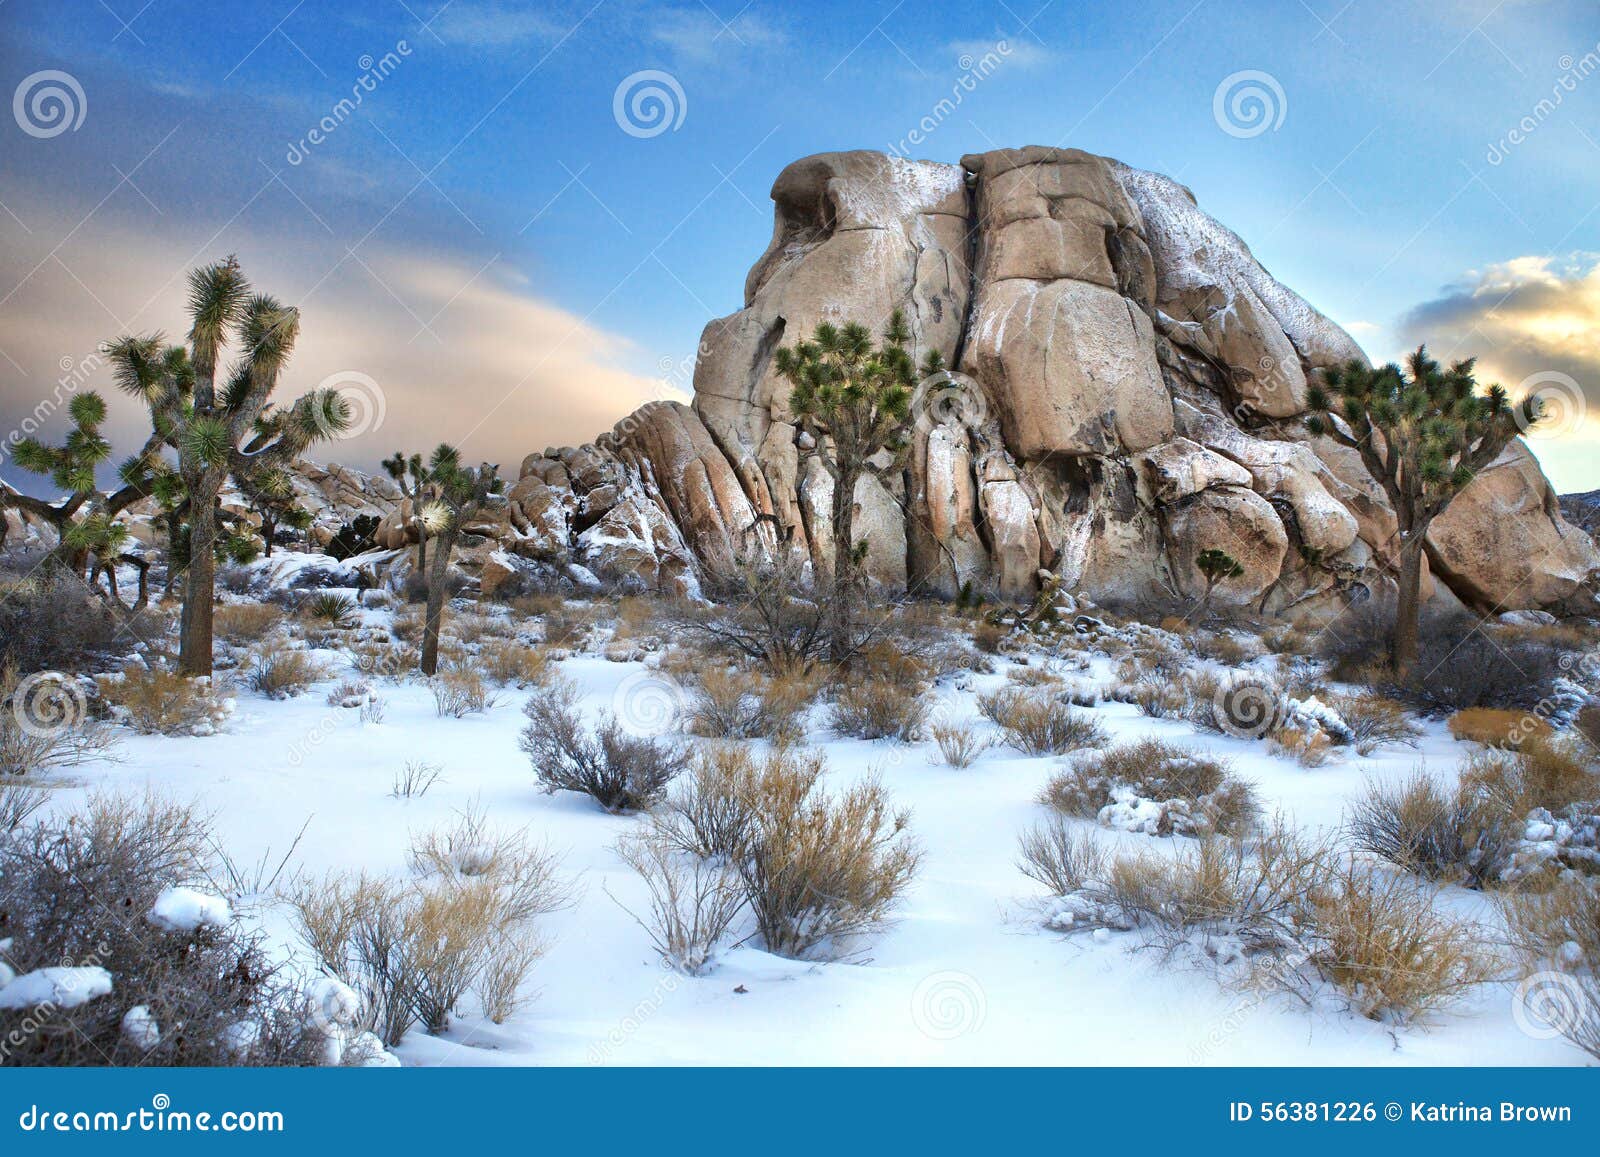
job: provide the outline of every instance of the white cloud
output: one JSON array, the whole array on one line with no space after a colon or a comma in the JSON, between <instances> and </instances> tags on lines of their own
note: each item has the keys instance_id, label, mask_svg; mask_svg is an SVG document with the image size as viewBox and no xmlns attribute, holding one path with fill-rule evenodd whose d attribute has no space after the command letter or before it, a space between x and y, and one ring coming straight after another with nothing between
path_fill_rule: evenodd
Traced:
<instances>
[{"instance_id":1,"label":"white cloud","mask_svg":"<svg viewBox=\"0 0 1600 1157\"><path fill-rule=\"evenodd\" d=\"M458 0L442 10L429 27L443 42L478 48L503 48L533 41L554 40L564 32L549 16L541 12L494 3L469 3Z\"/></svg>"},{"instance_id":2,"label":"white cloud","mask_svg":"<svg viewBox=\"0 0 1600 1157\"><path fill-rule=\"evenodd\" d=\"M788 41L785 32L756 13L744 11L725 22L713 12L704 8L667 9L652 15L647 37L671 50L682 60L700 63L711 62L748 49L770 49L780 47Z\"/></svg>"}]
</instances>

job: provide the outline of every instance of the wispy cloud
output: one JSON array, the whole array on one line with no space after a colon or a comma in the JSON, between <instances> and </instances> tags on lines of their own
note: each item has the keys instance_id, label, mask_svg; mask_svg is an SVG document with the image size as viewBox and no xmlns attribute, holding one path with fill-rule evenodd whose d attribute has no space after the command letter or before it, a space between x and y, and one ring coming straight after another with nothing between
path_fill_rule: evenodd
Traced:
<instances>
[{"instance_id":1,"label":"wispy cloud","mask_svg":"<svg viewBox=\"0 0 1600 1157\"><path fill-rule=\"evenodd\" d=\"M778 48L787 43L788 37L784 30L763 16L746 10L725 21L711 10L703 8L668 9L653 13L648 19L647 34L649 39L664 46L682 60L698 63L711 62L745 50Z\"/></svg>"},{"instance_id":2,"label":"wispy cloud","mask_svg":"<svg viewBox=\"0 0 1600 1157\"><path fill-rule=\"evenodd\" d=\"M1025 33L1013 34L997 31L993 38L965 39L952 42L947 46L948 55L959 63L964 60L981 60L990 53L1003 58L1009 67L1027 68L1048 63L1054 58L1052 52L1037 40Z\"/></svg>"},{"instance_id":3,"label":"wispy cloud","mask_svg":"<svg viewBox=\"0 0 1600 1157\"><path fill-rule=\"evenodd\" d=\"M556 39L564 31L545 12L495 3L468 3L458 0L441 11L429 27L442 41L460 46L478 48L503 48Z\"/></svg>"}]
</instances>

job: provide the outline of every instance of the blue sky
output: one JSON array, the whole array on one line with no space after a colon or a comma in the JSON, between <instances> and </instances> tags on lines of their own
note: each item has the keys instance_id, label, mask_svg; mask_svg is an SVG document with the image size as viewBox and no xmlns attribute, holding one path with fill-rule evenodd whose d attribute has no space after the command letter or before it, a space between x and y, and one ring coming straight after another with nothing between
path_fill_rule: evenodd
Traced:
<instances>
[{"instance_id":1,"label":"blue sky","mask_svg":"<svg viewBox=\"0 0 1600 1157\"><path fill-rule=\"evenodd\" d=\"M1449 356L1475 355L1510 384L1534 375L1600 395L1600 70L1600 11L1591 3L1157 0L1141 4L981 0L964 4L592 0L534 5L485 0L268 0L222 8L184 0L8 0L0 10L0 78L17 114L0 122L0 425L11 430L71 372L104 386L88 355L121 330L178 329L187 265L237 251L259 286L303 307L305 333L284 392L357 373L383 393L383 425L329 455L368 465L393 448L451 439L512 469L525 452L590 438L642 401L683 389L702 325L741 306L744 275L771 235L770 182L788 161L820 150L899 147L985 52L999 62L910 152L936 159L1024 143L1076 146L1172 174L1247 242L1270 270L1348 328L1376 359L1390 358L1421 337ZM1223 80L1246 69L1270 76L1281 123L1252 136L1224 132L1213 106ZM679 123L649 137L623 131L612 106L624 79L647 70L669 75ZM1587 418L1534 443L1560 489L1600 486ZM81 92L81 124L26 132L28 83L46 69L68 74ZM136 416L122 406L116 431L133 436ZM337 111L367 77L358 108ZM333 125L316 144L307 135L326 117Z\"/></svg>"}]
</instances>

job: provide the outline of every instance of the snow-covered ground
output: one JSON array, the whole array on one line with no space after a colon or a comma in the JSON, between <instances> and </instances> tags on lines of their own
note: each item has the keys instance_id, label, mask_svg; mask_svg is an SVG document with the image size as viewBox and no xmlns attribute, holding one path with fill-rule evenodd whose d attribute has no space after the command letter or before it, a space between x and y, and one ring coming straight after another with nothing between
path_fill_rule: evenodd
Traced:
<instances>
[{"instance_id":1,"label":"snow-covered ground","mask_svg":"<svg viewBox=\"0 0 1600 1157\"><path fill-rule=\"evenodd\" d=\"M241 690L224 733L200 738L125 737L118 762L73 770L55 795L59 806L88 789L153 790L213 812L219 841L239 864L276 863L305 828L290 867L315 875L337 867L404 874L410 833L450 822L463 809L481 805L499 828L520 829L562 851L581 899L540 923L553 944L528 981L538 994L504 1025L493 1025L468 1006L443 1037L413 1031L397 1052L409 1064L759 1064L1214 1065L1582 1064L1585 1055L1561 1039L1537 1039L1518 1030L1509 985L1487 984L1457 1010L1419 1026L1381 1025L1345 1011L1331 998L1311 1008L1289 997L1260 998L1224 987L1203 968L1139 950L1132 934L1064 935L1044 929L1035 905L1044 891L1016 869L1017 833L1045 815L1035 797L1059 760L994 746L967 770L944 767L932 742L906 745L839 739L824 729L825 709L814 710L811 742L826 751L832 784L876 773L910 818L926 860L895 921L846 962L798 963L746 946L734 948L703 978L665 971L629 910L646 911L644 885L611 849L640 820L607 815L583 795L541 793L517 744L526 693L507 688L487 713L440 719L426 684L374 682L387 705L381 723L324 702L328 683L301 697L278 702ZM1313 769L1268 754L1264 743L1199 733L1183 722L1146 719L1130 704L1104 704L1092 710L1118 741L1150 733L1210 749L1256 785L1267 811L1281 810L1303 828L1332 828L1367 778L1404 775L1421 763L1447 777L1466 749L1432 724L1418 749L1393 748ZM580 654L560 662L560 672L581 686L585 710L598 714L649 675L645 665ZM946 718L977 720L976 694L1004 682L1004 660L993 673L946 680L936 689ZM394 775L410 759L437 762L444 777L422 798L392 798ZM290 923L281 905L247 902L240 907L287 949ZM1451 888L1445 900L1495 927L1493 904L1482 895ZM1100 831L1105 842L1171 850L1179 841ZM1109 681L1111 661L1096 658L1086 679Z\"/></svg>"}]
</instances>

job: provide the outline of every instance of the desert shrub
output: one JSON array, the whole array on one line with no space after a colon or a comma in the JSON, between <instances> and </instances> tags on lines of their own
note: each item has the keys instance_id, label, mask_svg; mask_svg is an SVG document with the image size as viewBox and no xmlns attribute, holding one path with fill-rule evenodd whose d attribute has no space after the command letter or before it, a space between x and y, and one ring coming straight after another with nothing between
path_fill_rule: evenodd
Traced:
<instances>
[{"instance_id":1,"label":"desert shrub","mask_svg":"<svg viewBox=\"0 0 1600 1157\"><path fill-rule=\"evenodd\" d=\"M673 785L651 813L651 828L672 847L699 858L733 862L754 836L754 814L750 804L750 789L764 766L745 748L721 744L696 751L687 773ZM777 775L790 768L789 774L805 774L814 785L823 768L821 757L783 752L766 757Z\"/></svg>"},{"instance_id":2,"label":"desert shrub","mask_svg":"<svg viewBox=\"0 0 1600 1157\"><path fill-rule=\"evenodd\" d=\"M582 650L594 621L591 613L569 608L564 604L546 613L542 623L542 639L546 645L565 649Z\"/></svg>"},{"instance_id":3,"label":"desert shrub","mask_svg":"<svg viewBox=\"0 0 1600 1157\"><path fill-rule=\"evenodd\" d=\"M214 609L214 628L217 637L227 642L239 645L258 643L274 632L283 621L283 613L279 608L269 603L221 604Z\"/></svg>"},{"instance_id":4,"label":"desert shrub","mask_svg":"<svg viewBox=\"0 0 1600 1157\"><path fill-rule=\"evenodd\" d=\"M761 701L750 673L718 666L704 671L699 677L691 693L686 712L686 727L693 734L709 738L730 739L754 738L764 734L766 727Z\"/></svg>"},{"instance_id":5,"label":"desert shrub","mask_svg":"<svg viewBox=\"0 0 1600 1157\"><path fill-rule=\"evenodd\" d=\"M1364 757L1385 746L1416 747L1423 729L1408 713L1404 705L1397 701L1373 692L1359 692L1354 694L1329 696L1329 705L1350 727L1356 752Z\"/></svg>"},{"instance_id":6,"label":"desert shrub","mask_svg":"<svg viewBox=\"0 0 1600 1157\"><path fill-rule=\"evenodd\" d=\"M904 687L891 679L853 678L837 688L832 705L831 724L839 734L864 739L893 739L900 742L910 742L918 738L926 717L926 706L915 687Z\"/></svg>"},{"instance_id":7,"label":"desert shrub","mask_svg":"<svg viewBox=\"0 0 1600 1157\"><path fill-rule=\"evenodd\" d=\"M1484 950L1485 930L1437 906L1432 895L1409 879L1348 862L1334 873L1333 881L1314 895L1310 909L1310 965L1345 996L1353 1010L1371 1019L1409 1021L1457 1001L1472 987L1495 978L1497 964Z\"/></svg>"},{"instance_id":8,"label":"desert shrub","mask_svg":"<svg viewBox=\"0 0 1600 1157\"><path fill-rule=\"evenodd\" d=\"M347 709L362 709L377 701L378 697L368 682L363 679L343 679L329 690L325 698L326 705Z\"/></svg>"},{"instance_id":9,"label":"desert shrub","mask_svg":"<svg viewBox=\"0 0 1600 1157\"><path fill-rule=\"evenodd\" d=\"M1287 623L1270 628L1259 637L1267 651L1275 655L1295 657L1310 654L1314 644L1314 635L1299 624Z\"/></svg>"},{"instance_id":10,"label":"desert shrub","mask_svg":"<svg viewBox=\"0 0 1600 1157\"><path fill-rule=\"evenodd\" d=\"M19 828L45 805L49 798L43 790L22 784L12 779L0 777L0 839Z\"/></svg>"},{"instance_id":11,"label":"desert shrub","mask_svg":"<svg viewBox=\"0 0 1600 1157\"><path fill-rule=\"evenodd\" d=\"M1091 717L1038 690L1024 691L1012 686L978 696L979 711L1002 730L1008 743L1031 756L1063 754L1082 748L1102 747L1108 740L1105 730Z\"/></svg>"},{"instance_id":12,"label":"desert shrub","mask_svg":"<svg viewBox=\"0 0 1600 1157\"><path fill-rule=\"evenodd\" d=\"M1062 677L1055 671L1046 667L1024 666L1013 666L1004 673L1006 681L1022 687L1034 688L1039 687L1057 688L1062 684Z\"/></svg>"},{"instance_id":13,"label":"desert shrub","mask_svg":"<svg viewBox=\"0 0 1600 1157\"><path fill-rule=\"evenodd\" d=\"M148 916L166 888L198 886L204 878L208 835L205 820L189 809L156 799L100 795L52 821L23 824L0 844L0 922L7 934L6 962L20 974L73 964L54 986L56 996L24 1009L0 1009L0 1038L7 1040L7 1063L34 1065L274 1065L316 1063L322 1050L322 1033L309 1023L304 995L239 924L218 918L157 924Z\"/></svg>"},{"instance_id":14,"label":"desert shrub","mask_svg":"<svg viewBox=\"0 0 1600 1157\"><path fill-rule=\"evenodd\" d=\"M1556 881L1548 890L1512 892L1501 904L1514 950L1529 976L1518 989L1518 998L1526 1003L1528 1010L1592 1056L1600 1058L1600 884L1571 874Z\"/></svg>"},{"instance_id":15,"label":"desert shrub","mask_svg":"<svg viewBox=\"0 0 1600 1157\"><path fill-rule=\"evenodd\" d=\"M358 639L350 648L353 665L364 674L374 678L401 679L418 665L418 652L414 647L380 638Z\"/></svg>"},{"instance_id":16,"label":"desert shrub","mask_svg":"<svg viewBox=\"0 0 1600 1157\"><path fill-rule=\"evenodd\" d=\"M511 639L491 639L483 643L479 651L478 660L488 678L499 685L526 688L541 684L550 676L551 660L542 648L527 645Z\"/></svg>"},{"instance_id":17,"label":"desert shrub","mask_svg":"<svg viewBox=\"0 0 1600 1157\"><path fill-rule=\"evenodd\" d=\"M1552 735L1552 729L1546 721L1530 713L1498 708L1474 707L1455 712L1446 723L1452 736L1458 740L1478 743L1491 747L1516 747L1529 736L1542 738Z\"/></svg>"},{"instance_id":18,"label":"desert shrub","mask_svg":"<svg viewBox=\"0 0 1600 1157\"><path fill-rule=\"evenodd\" d=\"M1147 738L1081 756L1048 781L1040 797L1043 803L1064 814L1100 820L1109 825L1157 835L1244 835L1256 825L1261 811L1253 787L1233 776L1226 763L1154 738Z\"/></svg>"},{"instance_id":19,"label":"desert shrub","mask_svg":"<svg viewBox=\"0 0 1600 1157\"><path fill-rule=\"evenodd\" d=\"M689 758L681 745L669 739L629 735L614 718L607 717L595 732L589 732L576 706L577 690L569 681L561 680L535 692L523 707L529 722L521 734L520 749L530 757L536 778L547 791L572 790L591 796L603 809L614 814L646 809L660 797L669 783L685 768Z\"/></svg>"},{"instance_id":20,"label":"desert shrub","mask_svg":"<svg viewBox=\"0 0 1600 1157\"><path fill-rule=\"evenodd\" d=\"M350 596L330 591L316 592L301 608L303 616L309 620L337 629L344 629L354 626L358 619L357 604Z\"/></svg>"},{"instance_id":21,"label":"desert shrub","mask_svg":"<svg viewBox=\"0 0 1600 1157\"><path fill-rule=\"evenodd\" d=\"M101 696L112 708L115 716L140 733L170 735L207 735L218 731L232 709L227 699L220 695L210 679L189 677L162 669L131 664L118 675L96 677Z\"/></svg>"},{"instance_id":22,"label":"desert shrub","mask_svg":"<svg viewBox=\"0 0 1600 1157\"><path fill-rule=\"evenodd\" d=\"M519 836L491 832L480 813L466 813L452 829L426 833L412 841L413 879L404 881L341 873L301 884L290 899L297 928L324 968L360 994L365 1024L389 1044L397 1044L415 1023L435 1033L447 1027L457 1005L469 991L476 991L487 1015L505 1017L515 1008L520 981L541 953L530 921L571 902L571 891L557 873L558 861L546 850L526 844Z\"/></svg>"},{"instance_id":23,"label":"desert shrub","mask_svg":"<svg viewBox=\"0 0 1600 1157\"><path fill-rule=\"evenodd\" d=\"M1518 821L1537 808L1557 812L1571 805L1600 797L1600 780L1591 769L1589 750L1579 740L1530 738L1513 751L1477 751L1461 762L1461 779L1463 786L1498 810Z\"/></svg>"},{"instance_id":24,"label":"desert shrub","mask_svg":"<svg viewBox=\"0 0 1600 1157\"><path fill-rule=\"evenodd\" d=\"M1521 819L1500 808L1490 806L1482 794L1464 785L1448 789L1420 770L1405 780L1388 783L1369 783L1352 808L1346 826L1355 846L1390 862L1433 879L1446 879L1479 888L1497 879L1508 863L1521 829Z\"/></svg>"},{"instance_id":25,"label":"desert shrub","mask_svg":"<svg viewBox=\"0 0 1600 1157\"><path fill-rule=\"evenodd\" d=\"M1237 635L1230 633L1205 631L1195 634L1190 645L1198 656L1231 668L1240 666L1260 653L1261 646L1252 646Z\"/></svg>"},{"instance_id":26,"label":"desert shrub","mask_svg":"<svg viewBox=\"0 0 1600 1157\"><path fill-rule=\"evenodd\" d=\"M1320 730L1291 727L1280 727L1267 736L1268 752L1281 757L1292 759L1303 767L1312 768L1324 766L1334 758L1334 744L1327 734Z\"/></svg>"},{"instance_id":27,"label":"desert shrub","mask_svg":"<svg viewBox=\"0 0 1600 1157\"><path fill-rule=\"evenodd\" d=\"M1190 699L1183 682L1176 683L1154 676L1146 676L1128 686L1127 694L1143 715L1153 718L1186 718Z\"/></svg>"},{"instance_id":28,"label":"desert shrub","mask_svg":"<svg viewBox=\"0 0 1600 1157\"><path fill-rule=\"evenodd\" d=\"M956 724L936 724L930 728L930 733L939 750L943 762L950 767L969 768L990 746L987 738L979 735L970 725Z\"/></svg>"},{"instance_id":29,"label":"desert shrub","mask_svg":"<svg viewBox=\"0 0 1600 1157\"><path fill-rule=\"evenodd\" d=\"M428 683L436 704L436 713L439 717L462 718L469 714L482 712L495 706L498 700L490 684L478 671L467 665L452 663L439 671Z\"/></svg>"},{"instance_id":30,"label":"desert shrub","mask_svg":"<svg viewBox=\"0 0 1600 1157\"><path fill-rule=\"evenodd\" d=\"M160 642L169 628L163 611L150 607L134 616L120 617L79 580L56 572L52 563L45 565L29 578L0 588L0 665L12 665L22 675L44 670L73 671L102 669L133 650L141 641Z\"/></svg>"},{"instance_id":31,"label":"desert shrub","mask_svg":"<svg viewBox=\"0 0 1600 1157\"><path fill-rule=\"evenodd\" d=\"M999 623L983 620L975 624L972 631L972 643L980 652L993 655L1001 651L1003 643L1010 634L1010 628Z\"/></svg>"},{"instance_id":32,"label":"desert shrub","mask_svg":"<svg viewBox=\"0 0 1600 1157\"><path fill-rule=\"evenodd\" d=\"M782 749L758 760L742 748L728 748L697 760L693 776L678 785L652 819L652 829L663 846L735 868L761 938L770 952L795 958L836 955L846 949L847 940L880 926L913 878L920 856L907 831L907 814L893 811L881 785L869 780L832 795L819 787L825 764L822 756Z\"/></svg>"},{"instance_id":33,"label":"desert shrub","mask_svg":"<svg viewBox=\"0 0 1600 1157\"><path fill-rule=\"evenodd\" d=\"M315 683L330 677L331 672L327 666L307 651L281 647L268 647L254 655L247 670L246 683L249 688L271 699L287 699L303 693Z\"/></svg>"},{"instance_id":34,"label":"desert shrub","mask_svg":"<svg viewBox=\"0 0 1600 1157\"><path fill-rule=\"evenodd\" d=\"M84 695L73 680L37 673L25 680L19 677L15 668L7 664L0 667L0 783L12 776L31 775L115 757L117 735L88 718Z\"/></svg>"},{"instance_id":35,"label":"desert shrub","mask_svg":"<svg viewBox=\"0 0 1600 1157\"><path fill-rule=\"evenodd\" d=\"M747 902L739 875L730 864L687 854L659 830L648 830L620 841L617 854L644 879L649 898L648 915L634 917L646 929L657 952L675 969L689 975L699 975L709 968L721 941Z\"/></svg>"},{"instance_id":36,"label":"desert shrub","mask_svg":"<svg viewBox=\"0 0 1600 1157\"><path fill-rule=\"evenodd\" d=\"M894 811L881 785L867 780L831 795L817 787L816 764L778 758L767 761L748 785L747 800L753 812L753 837L735 861L761 938L769 952L793 958L840 954L849 939L878 928L913 879L921 857L907 830L908 814Z\"/></svg>"},{"instance_id":37,"label":"desert shrub","mask_svg":"<svg viewBox=\"0 0 1600 1157\"><path fill-rule=\"evenodd\" d=\"M1442 713L1481 707L1536 710L1558 698L1556 680L1564 674L1561 662L1563 651L1535 637L1501 634L1492 637L1471 620L1452 619L1430 624L1421 634L1417 662L1411 677L1392 686L1391 693L1424 709Z\"/></svg>"},{"instance_id":38,"label":"desert shrub","mask_svg":"<svg viewBox=\"0 0 1600 1157\"><path fill-rule=\"evenodd\" d=\"M1049 888L1053 894L1064 897L1082 891L1104 878L1107 860L1105 851L1088 832L1079 831L1067 818L1057 814L1025 831L1019 840L1018 867L1024 874Z\"/></svg>"},{"instance_id":39,"label":"desert shrub","mask_svg":"<svg viewBox=\"0 0 1600 1157\"><path fill-rule=\"evenodd\" d=\"M436 764L419 760L408 760L395 776L391 795L396 798L417 798L423 795L442 778L442 768Z\"/></svg>"},{"instance_id":40,"label":"desert shrub","mask_svg":"<svg viewBox=\"0 0 1600 1157\"><path fill-rule=\"evenodd\" d=\"M850 661L850 673L853 680L887 683L907 693L920 692L938 675L935 650L926 638L902 632L893 637L878 637L861 646Z\"/></svg>"},{"instance_id":41,"label":"desert shrub","mask_svg":"<svg viewBox=\"0 0 1600 1157\"><path fill-rule=\"evenodd\" d=\"M489 639L504 639L509 631L509 624L498 616L475 608L452 616L446 629L449 634L465 645L475 646Z\"/></svg>"}]
</instances>

